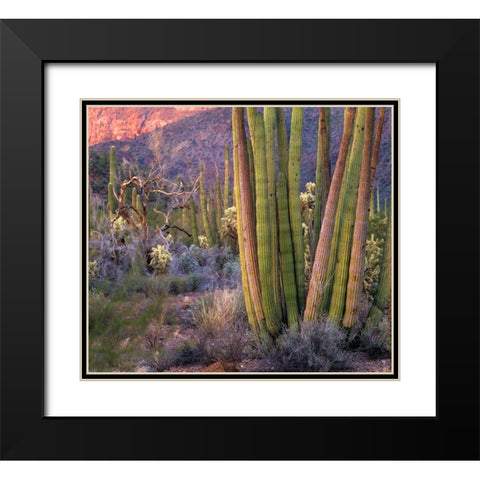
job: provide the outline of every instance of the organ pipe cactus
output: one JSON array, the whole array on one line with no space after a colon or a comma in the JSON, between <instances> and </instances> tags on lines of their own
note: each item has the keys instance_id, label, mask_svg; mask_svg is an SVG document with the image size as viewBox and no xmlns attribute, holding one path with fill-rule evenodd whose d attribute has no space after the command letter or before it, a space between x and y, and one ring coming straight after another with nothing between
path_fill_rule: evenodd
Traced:
<instances>
[{"instance_id":1,"label":"organ pipe cactus","mask_svg":"<svg viewBox=\"0 0 480 480\"><path fill-rule=\"evenodd\" d=\"M362 155L362 160L355 217L351 254L348 277L347 289L343 322L343 327L352 327L355 323L358 317L361 289L362 289L365 263L365 247L367 235L368 215L370 191L371 179L371 161L370 163L374 120L375 108L369 107L366 112L364 137Z\"/></svg>"},{"instance_id":2,"label":"organ pipe cactus","mask_svg":"<svg viewBox=\"0 0 480 480\"><path fill-rule=\"evenodd\" d=\"M277 321L280 321L282 316L281 307L282 300L281 296L280 279L280 271L278 249L279 251L278 229L276 197L276 175L275 152L276 107L264 107L265 138L265 146L267 177L268 204L271 234L271 244L270 248L271 254L271 275L273 283L273 298Z\"/></svg>"},{"instance_id":3,"label":"organ pipe cactus","mask_svg":"<svg viewBox=\"0 0 480 480\"><path fill-rule=\"evenodd\" d=\"M219 173L217 171L216 178L216 203L215 207L216 219L216 234L218 241L220 237L219 232L221 224L222 212L223 208L223 204L221 196L220 177Z\"/></svg>"},{"instance_id":4,"label":"organ pipe cactus","mask_svg":"<svg viewBox=\"0 0 480 480\"><path fill-rule=\"evenodd\" d=\"M343 209L339 214L341 214L341 228L340 230L332 294L329 312L329 317L334 320L338 321L342 318L345 306L345 299L352 240L353 229L355 220L355 215L363 148L366 112L365 106L358 108L352 147L350 165L347 174L345 185ZM369 186L369 180L367 182Z\"/></svg>"},{"instance_id":5,"label":"organ pipe cactus","mask_svg":"<svg viewBox=\"0 0 480 480\"><path fill-rule=\"evenodd\" d=\"M310 283L304 315L304 320L309 322L320 319L320 309L327 279L328 259L329 258L334 226L335 222L335 217L345 165L355 111L355 107L347 107L345 114L344 128L338 156L325 209L324 217L314 258Z\"/></svg>"},{"instance_id":6,"label":"organ pipe cactus","mask_svg":"<svg viewBox=\"0 0 480 480\"><path fill-rule=\"evenodd\" d=\"M325 107L320 107L319 112L318 142L317 151L316 176L315 201L314 219L313 246L312 251L315 251L318 240L322 220L331 180L330 176L329 153L329 142L327 130L327 113L330 109Z\"/></svg>"},{"instance_id":7,"label":"organ pipe cactus","mask_svg":"<svg viewBox=\"0 0 480 480\"><path fill-rule=\"evenodd\" d=\"M227 143L225 146L225 168L224 172L225 177L224 182L224 200L223 211L225 212L229 207L230 184L229 159L229 149Z\"/></svg>"},{"instance_id":8,"label":"organ pipe cactus","mask_svg":"<svg viewBox=\"0 0 480 480\"><path fill-rule=\"evenodd\" d=\"M300 200L300 166L303 126L303 107L292 107L292 114L288 166L288 175L287 179L288 185L289 216L294 254L296 284L299 309L302 311L305 303L305 295L304 248L304 244Z\"/></svg>"},{"instance_id":9,"label":"organ pipe cactus","mask_svg":"<svg viewBox=\"0 0 480 480\"><path fill-rule=\"evenodd\" d=\"M290 328L297 328L298 324L299 311L298 307L295 274L294 261L289 218L287 187L284 173L281 170L278 175L277 186L277 204L278 210L279 240L280 256L281 272L288 324Z\"/></svg>"},{"instance_id":10,"label":"organ pipe cactus","mask_svg":"<svg viewBox=\"0 0 480 480\"><path fill-rule=\"evenodd\" d=\"M268 180L265 141L265 131L264 122L262 114L251 110L257 110L248 107L248 112L249 128L252 135L253 153L255 164L256 216L256 232L258 264L260 277L263 310L268 330L273 336L277 333L281 327L279 319L277 315L273 289L272 264L272 231L272 220L270 215L268 189Z\"/></svg>"},{"instance_id":11,"label":"organ pipe cactus","mask_svg":"<svg viewBox=\"0 0 480 480\"><path fill-rule=\"evenodd\" d=\"M108 202L107 206L112 216L118 207L118 203L115 197L115 193L117 185L116 176L116 153L115 148L113 145L110 149L109 160L109 173L108 196Z\"/></svg>"},{"instance_id":12,"label":"organ pipe cactus","mask_svg":"<svg viewBox=\"0 0 480 480\"><path fill-rule=\"evenodd\" d=\"M232 107L232 124L234 140L234 164L238 163L237 176L235 183L238 191L236 203L238 219L237 220L239 235L239 248L244 253L241 257L242 271L242 277L247 281L242 281L245 290L248 294L255 317L249 315L250 324L253 325L254 332L258 338L267 340L269 337L266 329L265 318L262 303L262 299L255 233L255 226L253 214L254 208L252 196L247 145L244 123L244 107Z\"/></svg>"},{"instance_id":13,"label":"organ pipe cactus","mask_svg":"<svg viewBox=\"0 0 480 480\"><path fill-rule=\"evenodd\" d=\"M204 166L201 162L199 166L200 172L199 182L200 186L200 205L205 234L207 238L208 243L211 248L215 244L213 237L211 228L209 222L208 216L207 203L205 194L204 173Z\"/></svg>"},{"instance_id":14,"label":"organ pipe cactus","mask_svg":"<svg viewBox=\"0 0 480 480\"><path fill-rule=\"evenodd\" d=\"M196 217L195 208L195 204L193 198L190 198L190 207L189 205L190 215L191 226L192 238L193 244L198 247L199 247L198 231Z\"/></svg>"}]
</instances>

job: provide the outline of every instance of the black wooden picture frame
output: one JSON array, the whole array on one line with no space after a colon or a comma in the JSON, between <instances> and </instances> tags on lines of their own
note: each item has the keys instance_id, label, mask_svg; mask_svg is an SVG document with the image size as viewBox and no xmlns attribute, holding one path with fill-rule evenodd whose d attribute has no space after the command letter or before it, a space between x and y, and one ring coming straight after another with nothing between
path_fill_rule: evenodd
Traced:
<instances>
[{"instance_id":1,"label":"black wooden picture frame","mask_svg":"<svg viewBox=\"0 0 480 480\"><path fill-rule=\"evenodd\" d=\"M479 109L479 20L5 20L1 22L1 420L1 455L3 459L220 460L356 460L479 460L479 437L478 209ZM384 63L434 63L436 67L436 379L436 417L47 417L44 413L45 380L44 357L49 345L45 345L45 238L44 65L57 62L88 63Z\"/></svg>"}]
</instances>

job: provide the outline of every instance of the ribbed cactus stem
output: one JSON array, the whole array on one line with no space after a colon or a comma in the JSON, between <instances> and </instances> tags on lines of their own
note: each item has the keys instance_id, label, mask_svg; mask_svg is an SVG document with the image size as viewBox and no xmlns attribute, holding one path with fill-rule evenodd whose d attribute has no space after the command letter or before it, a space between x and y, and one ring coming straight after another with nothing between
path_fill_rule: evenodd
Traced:
<instances>
[{"instance_id":1,"label":"ribbed cactus stem","mask_svg":"<svg viewBox=\"0 0 480 480\"><path fill-rule=\"evenodd\" d=\"M214 241L211 228L209 223L208 216L207 203L205 194L204 173L204 166L201 162L199 166L200 172L199 182L200 186L200 203L202 218L205 234L206 235L209 247L213 247L215 242Z\"/></svg>"},{"instance_id":2,"label":"ribbed cactus stem","mask_svg":"<svg viewBox=\"0 0 480 480\"><path fill-rule=\"evenodd\" d=\"M190 218L192 237L193 244L199 248L198 231L197 223L196 219L195 204L193 198L190 198L190 203L189 207L190 213Z\"/></svg>"},{"instance_id":3,"label":"ribbed cactus stem","mask_svg":"<svg viewBox=\"0 0 480 480\"><path fill-rule=\"evenodd\" d=\"M232 124L234 140L234 162L238 162L238 179L236 182L238 191L236 204L237 206L237 215L241 212L237 219L240 223L238 228L239 246L243 243L243 249L242 273L246 278L246 282L243 281L244 288L247 286L249 290L249 294L255 314L256 320L258 326L256 330L260 338L265 339L269 338L266 328L264 312L263 313L262 299L255 233L255 224L253 220L253 214L254 210L251 187L246 137L244 123L244 107L232 107Z\"/></svg>"},{"instance_id":4,"label":"ribbed cactus stem","mask_svg":"<svg viewBox=\"0 0 480 480\"><path fill-rule=\"evenodd\" d=\"M314 321L320 319L320 308L327 278L328 259L330 254L331 243L335 221L335 217L345 165L355 111L355 107L347 107L345 116L344 128L338 156L330 188L330 192L328 197L318 243L312 267L311 277L304 315L305 321Z\"/></svg>"},{"instance_id":5,"label":"ribbed cactus stem","mask_svg":"<svg viewBox=\"0 0 480 480\"><path fill-rule=\"evenodd\" d=\"M366 325L367 328L375 328L381 320L385 309L386 308L391 297L391 264L392 236L391 215L388 216L387 231L387 238L383 254L379 282L377 290L375 294L374 301L367 316Z\"/></svg>"},{"instance_id":6,"label":"ribbed cactus stem","mask_svg":"<svg viewBox=\"0 0 480 480\"><path fill-rule=\"evenodd\" d=\"M108 196L108 202L107 206L112 216L116 211L118 207L118 203L115 197L114 193L117 187L116 172L116 151L114 146L111 146L109 154L109 173Z\"/></svg>"},{"instance_id":7,"label":"ribbed cactus stem","mask_svg":"<svg viewBox=\"0 0 480 480\"><path fill-rule=\"evenodd\" d=\"M345 305L345 301L352 242L353 229L354 225L360 174L361 167L366 114L366 107L360 107L357 111L357 117L355 123L355 128L352 146L351 160L345 185L345 195L343 207L337 254L337 261L336 266L329 312L329 318L338 322L343 316Z\"/></svg>"},{"instance_id":8,"label":"ribbed cactus stem","mask_svg":"<svg viewBox=\"0 0 480 480\"><path fill-rule=\"evenodd\" d=\"M377 185L376 195L377 213L377 215L381 216L380 199L379 188Z\"/></svg>"},{"instance_id":9,"label":"ribbed cactus stem","mask_svg":"<svg viewBox=\"0 0 480 480\"><path fill-rule=\"evenodd\" d=\"M303 107L293 107L292 112L288 167L288 175L287 179L288 185L289 216L292 235L292 240L294 252L296 284L299 309L303 311L305 300L304 243L301 212L300 197L300 166L302 142L303 124Z\"/></svg>"},{"instance_id":10,"label":"ribbed cactus stem","mask_svg":"<svg viewBox=\"0 0 480 480\"><path fill-rule=\"evenodd\" d=\"M279 250L278 229L276 196L276 172L275 153L276 107L264 107L265 138L265 147L267 171L268 201L270 221L271 237L271 275L273 283L273 295L276 319L280 322L282 318L282 303L280 279Z\"/></svg>"},{"instance_id":11,"label":"ribbed cactus stem","mask_svg":"<svg viewBox=\"0 0 480 480\"><path fill-rule=\"evenodd\" d=\"M229 155L229 151L228 144L226 144L225 147L225 162L224 177L225 175L224 182L224 207L223 205L224 213L229 207L230 184Z\"/></svg>"},{"instance_id":12,"label":"ribbed cactus stem","mask_svg":"<svg viewBox=\"0 0 480 480\"><path fill-rule=\"evenodd\" d=\"M223 208L222 196L220 182L220 176L218 171L216 177L216 203L215 207L216 217L216 228L215 235L216 233L218 243L220 243L220 235L219 231L220 231Z\"/></svg>"},{"instance_id":13,"label":"ribbed cactus stem","mask_svg":"<svg viewBox=\"0 0 480 480\"><path fill-rule=\"evenodd\" d=\"M247 139L247 147L248 161L249 173L251 184L251 188L253 204L255 205L256 204L256 200L255 177L255 168L253 152L253 148L251 139Z\"/></svg>"},{"instance_id":14,"label":"ribbed cactus stem","mask_svg":"<svg viewBox=\"0 0 480 480\"><path fill-rule=\"evenodd\" d=\"M372 195L375 176L377 166L378 162L380 149L381 139L384 121L386 111L386 107L381 107L380 109L376 127L375 135L375 139L373 148L371 161L370 180L370 188L369 195L371 204L373 207L373 195Z\"/></svg>"},{"instance_id":15,"label":"ribbed cactus stem","mask_svg":"<svg viewBox=\"0 0 480 480\"><path fill-rule=\"evenodd\" d=\"M112 183L108 183L108 202L107 206L112 216L114 216L113 215L117 208L117 203L114 194L114 189Z\"/></svg>"},{"instance_id":16,"label":"ribbed cactus stem","mask_svg":"<svg viewBox=\"0 0 480 480\"><path fill-rule=\"evenodd\" d=\"M276 107L277 138L278 162L278 168L279 172L283 172L285 176L285 179L287 179L288 171L288 143L286 127L285 118L284 113L282 107Z\"/></svg>"},{"instance_id":17,"label":"ribbed cactus stem","mask_svg":"<svg viewBox=\"0 0 480 480\"><path fill-rule=\"evenodd\" d=\"M345 313L343 319L343 326L348 328L353 326L356 322L358 318L361 291L363 283L365 260L365 249L367 234L371 170L371 151L375 111L375 107L368 107L366 112L364 137L362 155L362 160L355 217L351 254L349 269L345 307Z\"/></svg>"},{"instance_id":18,"label":"ribbed cactus stem","mask_svg":"<svg viewBox=\"0 0 480 480\"><path fill-rule=\"evenodd\" d=\"M277 186L277 203L278 213L279 235L280 260L282 281L287 315L287 321L290 328L297 328L298 325L299 313L297 297L295 273L293 251L289 218L288 202L288 198L286 180L284 173L280 171L278 175Z\"/></svg>"},{"instance_id":19,"label":"ribbed cactus stem","mask_svg":"<svg viewBox=\"0 0 480 480\"><path fill-rule=\"evenodd\" d=\"M250 130L252 137L254 148L255 172L256 204L256 224L257 254L260 277L263 310L267 327L270 333L274 335L278 332L281 326L279 317L277 319L273 290L272 265L272 237L271 233L272 225L269 206L268 187L268 180L265 141L265 130L263 117L261 113L254 112L254 120L252 120L252 115L248 115Z\"/></svg>"},{"instance_id":20,"label":"ribbed cactus stem","mask_svg":"<svg viewBox=\"0 0 480 480\"><path fill-rule=\"evenodd\" d=\"M314 218L313 247L313 251L315 251L319 235L325 207L331 180L330 175L329 152L328 148L329 142L327 128L327 110L329 113L329 108L324 107L320 107L319 112L318 142L317 151L316 176L315 201Z\"/></svg>"},{"instance_id":21,"label":"ribbed cactus stem","mask_svg":"<svg viewBox=\"0 0 480 480\"><path fill-rule=\"evenodd\" d=\"M114 189L115 190L117 186L116 173L117 173L116 156L116 151L114 146L111 146L109 156L109 183L111 183Z\"/></svg>"},{"instance_id":22,"label":"ribbed cactus stem","mask_svg":"<svg viewBox=\"0 0 480 480\"><path fill-rule=\"evenodd\" d=\"M217 223L217 213L215 195L211 196L213 197L208 197L207 202L207 209L209 213L209 218L211 218L211 229L213 244L210 245L211 247L217 244L217 240L219 236L218 232Z\"/></svg>"}]
</instances>

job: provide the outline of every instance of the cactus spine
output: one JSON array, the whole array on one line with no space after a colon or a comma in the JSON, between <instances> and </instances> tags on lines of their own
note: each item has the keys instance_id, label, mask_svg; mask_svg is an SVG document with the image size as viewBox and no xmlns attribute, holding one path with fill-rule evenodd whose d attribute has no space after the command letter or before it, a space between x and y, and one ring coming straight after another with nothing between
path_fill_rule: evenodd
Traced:
<instances>
[{"instance_id":1,"label":"cactus spine","mask_svg":"<svg viewBox=\"0 0 480 480\"><path fill-rule=\"evenodd\" d=\"M330 108L320 107L319 112L318 143L317 152L316 175L315 202L314 218L313 251L315 251L319 235L330 184L329 148L329 140L327 130L327 112Z\"/></svg>"},{"instance_id":2,"label":"cactus spine","mask_svg":"<svg viewBox=\"0 0 480 480\"><path fill-rule=\"evenodd\" d=\"M281 273L286 307L287 319L290 328L297 328L299 313L297 299L293 250L290 227L288 205L288 198L286 181L284 173L281 170L278 175L277 186L277 201L279 229L279 238Z\"/></svg>"},{"instance_id":3,"label":"cactus spine","mask_svg":"<svg viewBox=\"0 0 480 480\"><path fill-rule=\"evenodd\" d=\"M224 203L223 210L226 211L229 207L229 199L230 191L229 193L230 183L229 161L229 151L227 143L225 146L225 166L224 193Z\"/></svg>"},{"instance_id":4,"label":"cactus spine","mask_svg":"<svg viewBox=\"0 0 480 480\"><path fill-rule=\"evenodd\" d=\"M293 107L292 112L290 140L288 168L288 176L287 178L288 184L289 217L292 234L292 239L294 254L296 283L298 303L300 310L304 309L305 299L304 244L300 200L300 166L303 126L303 107Z\"/></svg>"},{"instance_id":5,"label":"cactus spine","mask_svg":"<svg viewBox=\"0 0 480 480\"><path fill-rule=\"evenodd\" d=\"M371 177L370 164L375 108L369 107L366 112L364 137L362 155L362 160L355 217L350 263L348 277L347 289L343 322L343 327L352 327L357 320L360 300L360 296L363 283L363 277L365 262L365 248L367 232L370 186L370 179Z\"/></svg>"},{"instance_id":6,"label":"cactus spine","mask_svg":"<svg viewBox=\"0 0 480 480\"><path fill-rule=\"evenodd\" d=\"M366 107L359 107L357 113L357 118L355 124L355 130L353 139L350 166L347 173L345 188L343 210L339 212L342 216L337 255L337 259L329 313L330 318L337 321L343 317L345 303L345 299L352 240L353 228L355 220L355 214L363 147L366 113Z\"/></svg>"},{"instance_id":7,"label":"cactus spine","mask_svg":"<svg viewBox=\"0 0 480 480\"><path fill-rule=\"evenodd\" d=\"M268 184L265 138L265 130L263 117L261 113L251 111L256 110L249 107L247 111L251 112L248 116L250 131L252 135L253 153L255 164L256 211L256 226L257 252L263 308L265 319L269 331L273 336L278 332L281 326L276 314L276 309L273 292L272 261L272 238L271 231L272 225L269 207Z\"/></svg>"},{"instance_id":8,"label":"cactus spine","mask_svg":"<svg viewBox=\"0 0 480 480\"><path fill-rule=\"evenodd\" d=\"M238 227L239 247L243 242L243 249L242 273L248 280L242 284L248 288L249 294L256 318L256 326L254 330L259 338L268 339L268 333L265 327L265 319L263 311L259 272L255 234L255 225L253 219L254 209L253 205L246 138L244 124L244 107L232 107L232 123L234 138L234 163L238 162L238 180L235 181L238 191L236 203L238 219L241 223Z\"/></svg>"},{"instance_id":9,"label":"cactus spine","mask_svg":"<svg viewBox=\"0 0 480 480\"><path fill-rule=\"evenodd\" d=\"M324 218L312 266L312 272L304 316L305 321L313 321L319 319L320 315L320 309L327 279L328 257L329 259L332 238L335 221L335 217L345 165L355 111L355 107L347 107L345 114L344 130L342 135L342 139L335 169L330 187L330 191L325 209Z\"/></svg>"},{"instance_id":10,"label":"cactus spine","mask_svg":"<svg viewBox=\"0 0 480 480\"><path fill-rule=\"evenodd\" d=\"M200 170L200 202L202 217L204 228L205 233L209 246L209 247L213 247L215 242L214 241L208 218L208 214L207 205L205 194L204 175L204 166L201 162L199 166Z\"/></svg>"}]
</instances>

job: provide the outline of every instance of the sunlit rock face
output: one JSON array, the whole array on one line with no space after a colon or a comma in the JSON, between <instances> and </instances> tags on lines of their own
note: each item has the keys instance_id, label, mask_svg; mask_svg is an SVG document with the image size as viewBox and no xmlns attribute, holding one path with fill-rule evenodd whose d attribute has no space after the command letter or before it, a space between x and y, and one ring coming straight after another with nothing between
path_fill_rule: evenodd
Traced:
<instances>
[{"instance_id":1,"label":"sunlit rock face","mask_svg":"<svg viewBox=\"0 0 480 480\"><path fill-rule=\"evenodd\" d=\"M209 108L210 107L166 107L159 109L152 108L148 106L136 107L94 106L88 106L88 131L89 145L92 146L102 142L131 140L139 136L152 131L156 129Z\"/></svg>"}]
</instances>

